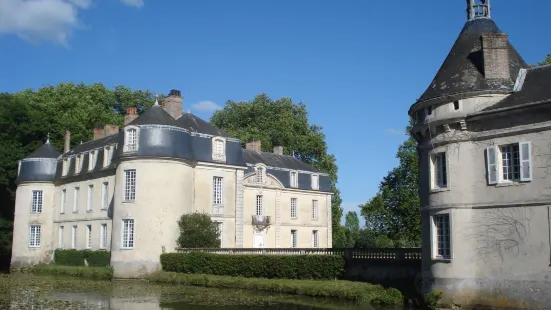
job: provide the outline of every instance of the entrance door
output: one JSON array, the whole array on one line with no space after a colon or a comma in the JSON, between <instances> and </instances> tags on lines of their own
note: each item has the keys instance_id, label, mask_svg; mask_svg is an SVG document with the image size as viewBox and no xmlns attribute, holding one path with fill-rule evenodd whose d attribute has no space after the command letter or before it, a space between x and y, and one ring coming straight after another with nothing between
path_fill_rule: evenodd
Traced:
<instances>
[{"instance_id":1,"label":"entrance door","mask_svg":"<svg viewBox=\"0 0 551 310\"><path fill-rule=\"evenodd\" d=\"M253 247L256 248L263 248L264 246L264 235L262 234L255 234L253 243L254 241Z\"/></svg>"}]
</instances>

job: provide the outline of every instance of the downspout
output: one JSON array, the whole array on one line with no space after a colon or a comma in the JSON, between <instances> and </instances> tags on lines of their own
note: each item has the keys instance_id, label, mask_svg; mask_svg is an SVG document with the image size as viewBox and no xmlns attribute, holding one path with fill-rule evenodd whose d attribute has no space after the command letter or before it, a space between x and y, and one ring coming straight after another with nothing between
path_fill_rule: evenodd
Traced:
<instances>
[{"instance_id":1,"label":"downspout","mask_svg":"<svg viewBox=\"0 0 551 310\"><path fill-rule=\"evenodd\" d=\"M238 169L236 169L235 172L235 182L234 201L234 244L233 248L236 248L237 228L237 221L236 216L237 204L238 178Z\"/></svg>"}]
</instances>

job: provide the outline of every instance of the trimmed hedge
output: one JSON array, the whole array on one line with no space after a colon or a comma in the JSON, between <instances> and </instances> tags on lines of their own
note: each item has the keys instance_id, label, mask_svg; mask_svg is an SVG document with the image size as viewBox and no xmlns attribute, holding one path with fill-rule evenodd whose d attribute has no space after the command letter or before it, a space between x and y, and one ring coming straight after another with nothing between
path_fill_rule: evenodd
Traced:
<instances>
[{"instance_id":1,"label":"trimmed hedge","mask_svg":"<svg viewBox=\"0 0 551 310\"><path fill-rule=\"evenodd\" d=\"M67 266L85 266L85 259L87 260L88 266L93 267L105 267L110 265L110 252L101 250L97 251L87 250L77 250L71 249L67 250L59 249L55 249L54 264L58 265Z\"/></svg>"},{"instance_id":2,"label":"trimmed hedge","mask_svg":"<svg viewBox=\"0 0 551 310\"><path fill-rule=\"evenodd\" d=\"M27 271L34 274L46 274L60 276L67 276L85 278L94 279L111 280L113 277L113 267L93 267L71 266L61 266L45 264L38 264L33 266Z\"/></svg>"},{"instance_id":3,"label":"trimmed hedge","mask_svg":"<svg viewBox=\"0 0 551 310\"><path fill-rule=\"evenodd\" d=\"M339 255L228 255L214 254L199 252L192 253L169 253L161 254L160 259L163 271L184 273L191 274L203 274L233 276L237 276L249 278L288 279L334 279L340 277L344 271L345 262L343 257Z\"/></svg>"}]
</instances>

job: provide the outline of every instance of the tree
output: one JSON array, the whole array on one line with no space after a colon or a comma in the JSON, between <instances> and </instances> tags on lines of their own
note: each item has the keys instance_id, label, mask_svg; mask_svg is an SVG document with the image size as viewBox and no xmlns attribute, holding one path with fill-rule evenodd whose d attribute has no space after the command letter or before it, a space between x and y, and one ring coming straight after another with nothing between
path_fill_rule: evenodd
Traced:
<instances>
[{"instance_id":1,"label":"tree","mask_svg":"<svg viewBox=\"0 0 551 310\"><path fill-rule=\"evenodd\" d=\"M345 219L345 226L347 238L347 247L356 247L356 244L358 240L360 231L360 222L357 213L354 211L350 211L346 214Z\"/></svg>"},{"instance_id":2,"label":"tree","mask_svg":"<svg viewBox=\"0 0 551 310\"><path fill-rule=\"evenodd\" d=\"M366 203L360 206L362 215L364 216L366 223L366 228L378 235L386 236L401 246L407 245L412 246L420 246L421 238L420 204L419 197L419 167L416 141L410 136L405 142L400 145L396 156L399 160L399 165L388 173L384 178L380 184L378 193ZM406 130L409 134L410 127L409 125Z\"/></svg>"},{"instance_id":3,"label":"tree","mask_svg":"<svg viewBox=\"0 0 551 310\"><path fill-rule=\"evenodd\" d=\"M309 124L306 107L303 103L294 104L290 98L284 98L272 100L265 94L261 94L254 97L253 101L240 102L228 101L223 109L214 113L210 121L214 125L225 131L232 136L237 137L242 141L244 147L246 142L253 140L260 140L262 150L271 152L274 146L284 146L285 155L291 155L329 174L331 182L331 187L334 193L332 200L332 215L333 247L341 247L345 239L343 230L340 224L342 213L340 193L336 187L337 179L337 168L335 156L327 153L327 146L321 126Z\"/></svg>"},{"instance_id":4,"label":"tree","mask_svg":"<svg viewBox=\"0 0 551 310\"><path fill-rule=\"evenodd\" d=\"M209 214L194 212L196 213L183 214L178 223L180 230L180 235L177 240L178 246L184 248L220 248L220 243L219 234L217 226L213 223Z\"/></svg>"},{"instance_id":5,"label":"tree","mask_svg":"<svg viewBox=\"0 0 551 310\"><path fill-rule=\"evenodd\" d=\"M539 66L547 65L551 65L551 54L548 54L545 59L544 61L538 63Z\"/></svg>"}]
</instances>

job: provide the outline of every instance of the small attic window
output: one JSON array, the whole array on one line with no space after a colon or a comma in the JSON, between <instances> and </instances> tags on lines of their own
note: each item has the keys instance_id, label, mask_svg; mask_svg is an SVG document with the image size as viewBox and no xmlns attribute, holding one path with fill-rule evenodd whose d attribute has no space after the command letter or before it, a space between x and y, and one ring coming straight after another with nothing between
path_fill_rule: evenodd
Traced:
<instances>
[{"instance_id":1,"label":"small attic window","mask_svg":"<svg viewBox=\"0 0 551 310\"><path fill-rule=\"evenodd\" d=\"M111 164L112 148L113 150L112 146L108 146L110 145L104 147L104 159L103 166L106 167L110 165Z\"/></svg>"},{"instance_id":2,"label":"small attic window","mask_svg":"<svg viewBox=\"0 0 551 310\"><path fill-rule=\"evenodd\" d=\"M136 152L138 149L138 137L139 131L137 127L127 127L125 130L124 148L124 152Z\"/></svg>"},{"instance_id":3,"label":"small attic window","mask_svg":"<svg viewBox=\"0 0 551 310\"><path fill-rule=\"evenodd\" d=\"M66 176L68 172L70 163L70 159L67 157L66 156L63 160L62 175L62 176Z\"/></svg>"},{"instance_id":4,"label":"small attic window","mask_svg":"<svg viewBox=\"0 0 551 310\"><path fill-rule=\"evenodd\" d=\"M298 175L297 171L290 171L290 186L295 188L298 187Z\"/></svg>"},{"instance_id":5,"label":"small attic window","mask_svg":"<svg viewBox=\"0 0 551 310\"><path fill-rule=\"evenodd\" d=\"M454 110L459 110L460 108L460 101L458 100L453 102L453 106Z\"/></svg>"},{"instance_id":6,"label":"small attic window","mask_svg":"<svg viewBox=\"0 0 551 310\"><path fill-rule=\"evenodd\" d=\"M79 154L75 156L75 173L77 174L81 172L82 166L82 156L83 155Z\"/></svg>"},{"instance_id":7,"label":"small attic window","mask_svg":"<svg viewBox=\"0 0 551 310\"><path fill-rule=\"evenodd\" d=\"M433 109L432 105L425 107L425 117L432 115Z\"/></svg>"},{"instance_id":8,"label":"small attic window","mask_svg":"<svg viewBox=\"0 0 551 310\"><path fill-rule=\"evenodd\" d=\"M315 190L318 190L319 188L319 176L317 174L313 174L311 177L311 188Z\"/></svg>"},{"instance_id":9,"label":"small attic window","mask_svg":"<svg viewBox=\"0 0 551 310\"><path fill-rule=\"evenodd\" d=\"M213 137L212 140L212 157L214 161L226 162L226 141L224 138L220 137Z\"/></svg>"},{"instance_id":10,"label":"small attic window","mask_svg":"<svg viewBox=\"0 0 551 310\"><path fill-rule=\"evenodd\" d=\"M265 181L266 172L266 168L263 166L257 166L255 170L256 170L256 175L255 179L257 183L264 183Z\"/></svg>"},{"instance_id":11,"label":"small attic window","mask_svg":"<svg viewBox=\"0 0 551 310\"><path fill-rule=\"evenodd\" d=\"M89 162L88 169L89 171L93 170L96 164L97 155L97 151L95 150L91 150L89 153Z\"/></svg>"}]
</instances>

